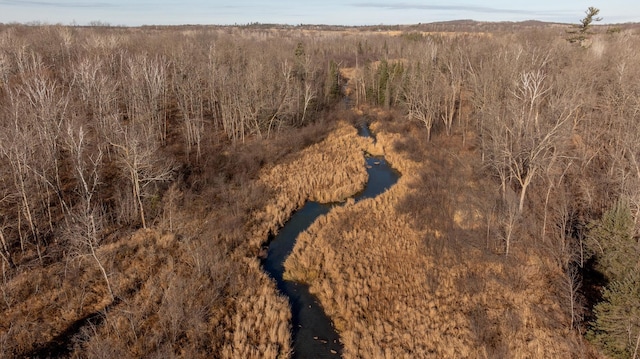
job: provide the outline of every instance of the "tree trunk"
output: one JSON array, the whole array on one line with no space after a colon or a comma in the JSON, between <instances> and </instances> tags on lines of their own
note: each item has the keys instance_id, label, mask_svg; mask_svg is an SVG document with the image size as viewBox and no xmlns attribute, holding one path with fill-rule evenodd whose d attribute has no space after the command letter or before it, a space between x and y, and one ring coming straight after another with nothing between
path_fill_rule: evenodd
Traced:
<instances>
[{"instance_id":1,"label":"tree trunk","mask_svg":"<svg viewBox=\"0 0 640 359\"><path fill-rule=\"evenodd\" d=\"M0 254L5 261L6 261L10 268L15 268L15 263L14 263L5 238L2 229L0 229L0 243L2 246L2 250Z\"/></svg>"},{"instance_id":2,"label":"tree trunk","mask_svg":"<svg viewBox=\"0 0 640 359\"><path fill-rule=\"evenodd\" d=\"M115 295L114 297L113 291L108 278L108 275L104 267L99 259L96 254L94 246L92 242L91 243L92 239L92 238L88 239L92 257L93 257L100 269L103 275L107 288L107 289L112 300L112 301L115 300ZM93 222L93 216L91 216L92 220Z\"/></svg>"},{"instance_id":3,"label":"tree trunk","mask_svg":"<svg viewBox=\"0 0 640 359\"><path fill-rule=\"evenodd\" d=\"M527 189L533 177L533 171L531 171L524 179L521 183L521 189L519 203L519 213L523 213L524 203L526 195Z\"/></svg>"},{"instance_id":4,"label":"tree trunk","mask_svg":"<svg viewBox=\"0 0 640 359\"><path fill-rule=\"evenodd\" d=\"M27 196L27 191L24 183L24 179L22 175L22 165L18 164L19 177L20 181L20 186L21 196L23 203L23 213L28 221L29 227L31 231L35 241L37 253L40 261L42 263L42 259L39 240L36 228L33 219L29 202ZM24 250L24 246L22 242L21 245L23 252Z\"/></svg>"},{"instance_id":5,"label":"tree trunk","mask_svg":"<svg viewBox=\"0 0 640 359\"><path fill-rule=\"evenodd\" d=\"M543 221L542 228L541 236L543 244L546 236L546 227L548 211L548 204L551 191L553 187L553 183L550 183L547 192L545 200L544 211Z\"/></svg>"},{"instance_id":6,"label":"tree trunk","mask_svg":"<svg viewBox=\"0 0 640 359\"><path fill-rule=\"evenodd\" d=\"M526 194L527 186L528 188L528 183L524 185L523 185L521 189L519 203L519 213L522 213L523 211L524 203Z\"/></svg>"},{"instance_id":7,"label":"tree trunk","mask_svg":"<svg viewBox=\"0 0 640 359\"><path fill-rule=\"evenodd\" d=\"M634 359L638 358L638 350L640 346L640 332L636 340L636 344L634 350L634 352L632 358Z\"/></svg>"},{"instance_id":8,"label":"tree trunk","mask_svg":"<svg viewBox=\"0 0 640 359\"><path fill-rule=\"evenodd\" d=\"M131 171L132 186L133 190L133 194L137 203L139 213L141 221L142 226L145 230L147 228L146 225L145 215L142 201L141 197L140 182L139 177L136 170L132 168Z\"/></svg>"}]
</instances>

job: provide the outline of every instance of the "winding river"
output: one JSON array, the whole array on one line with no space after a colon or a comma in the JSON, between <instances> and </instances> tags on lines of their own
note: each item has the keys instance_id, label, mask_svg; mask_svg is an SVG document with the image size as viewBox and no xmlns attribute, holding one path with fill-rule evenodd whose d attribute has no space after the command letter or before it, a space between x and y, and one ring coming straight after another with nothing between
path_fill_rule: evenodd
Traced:
<instances>
[{"instance_id":1,"label":"winding river","mask_svg":"<svg viewBox=\"0 0 640 359\"><path fill-rule=\"evenodd\" d=\"M283 276L285 260L292 250L299 234L308 228L320 215L328 213L332 207L340 204L322 204L315 202L307 202L301 209L295 212L275 237L270 239L266 258L262 262L263 268L276 281L279 291L289 298L290 306L292 311L293 343L293 349L292 358L336 358L341 357L342 347L339 336L336 331L331 320L326 314L315 296L310 293L308 285L284 280ZM383 157L373 157L365 154L369 179L364 190L354 196L356 202L363 199L376 197L397 182L399 174L389 166ZM363 124L358 130L359 135L366 137L373 137L367 126Z\"/></svg>"}]
</instances>

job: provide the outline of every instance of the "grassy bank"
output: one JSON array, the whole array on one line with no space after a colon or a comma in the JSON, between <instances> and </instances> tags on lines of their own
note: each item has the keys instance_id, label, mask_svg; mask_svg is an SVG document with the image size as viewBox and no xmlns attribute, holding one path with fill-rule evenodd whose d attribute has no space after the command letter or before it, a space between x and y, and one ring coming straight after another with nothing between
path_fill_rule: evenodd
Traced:
<instances>
[{"instance_id":1,"label":"grassy bank","mask_svg":"<svg viewBox=\"0 0 640 359\"><path fill-rule=\"evenodd\" d=\"M474 175L473 163L477 154L458 139L437 138L432 145L422 146L419 141L420 132L410 127L396 128L379 124L373 128L377 130L378 148L383 150L387 160L403 174L398 183L379 197L336 208L315 223L300 236L292 254L286 262L286 277L311 284L310 291L317 295L329 316L335 321L345 347L344 358L405 358L422 357L455 358L461 357L496 358L558 357L574 354L578 338L567 328L567 320L554 289L558 273L539 252L523 253L517 257L506 257L497 251L494 240L486 236L489 201L492 184Z\"/></svg>"}]
</instances>

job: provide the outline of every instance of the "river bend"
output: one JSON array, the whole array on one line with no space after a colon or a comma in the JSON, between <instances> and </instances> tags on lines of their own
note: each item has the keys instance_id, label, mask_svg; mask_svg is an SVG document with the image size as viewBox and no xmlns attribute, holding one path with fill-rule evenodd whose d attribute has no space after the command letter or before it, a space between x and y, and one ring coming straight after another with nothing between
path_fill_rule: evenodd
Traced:
<instances>
[{"instance_id":1,"label":"river bend","mask_svg":"<svg viewBox=\"0 0 640 359\"><path fill-rule=\"evenodd\" d=\"M288 298L292 312L293 346L292 358L296 359L309 358L341 358L342 348L339 336L336 331L331 320L325 313L317 298L309 292L309 288L306 284L283 280L284 262L293 249L299 234L305 230L321 215L328 213L332 207L340 204L322 204L315 202L306 202L302 208L295 212L275 236L269 240L267 255L262 261L263 268L276 282L278 290ZM368 181L364 190L353 197L356 202L368 198L373 198L380 194L397 182L399 174L389 166L384 157L372 156L365 154L368 174ZM359 135L366 137L373 137L366 125L362 125L358 130Z\"/></svg>"}]
</instances>

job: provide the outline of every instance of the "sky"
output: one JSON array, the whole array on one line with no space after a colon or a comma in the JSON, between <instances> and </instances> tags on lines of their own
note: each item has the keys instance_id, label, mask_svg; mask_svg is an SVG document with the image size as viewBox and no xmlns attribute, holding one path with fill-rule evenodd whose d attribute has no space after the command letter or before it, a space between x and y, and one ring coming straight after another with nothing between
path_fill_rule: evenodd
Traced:
<instances>
[{"instance_id":1,"label":"sky","mask_svg":"<svg viewBox=\"0 0 640 359\"><path fill-rule=\"evenodd\" d=\"M601 4L579 0L482 0L459 0L455 1L435 0L426 1L370 0L339 1L335 0L274 0L268 1L246 0L223 1L219 0L156 0L96 0L0 0L0 23L23 23L74 24L83 25L95 22L129 26L153 25L208 24L246 24L255 22L284 24L377 25L412 24L465 19L484 21L513 21L536 20L569 23L577 23L584 15L585 10L591 5L601 9L602 23L640 22L640 0L607 0Z\"/></svg>"}]
</instances>

